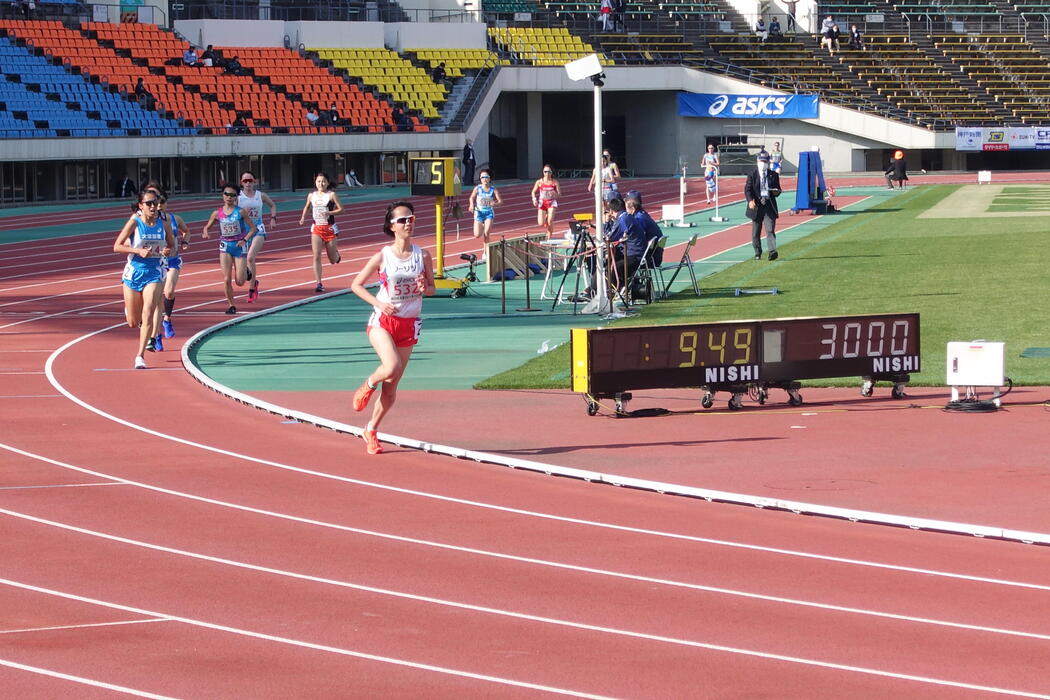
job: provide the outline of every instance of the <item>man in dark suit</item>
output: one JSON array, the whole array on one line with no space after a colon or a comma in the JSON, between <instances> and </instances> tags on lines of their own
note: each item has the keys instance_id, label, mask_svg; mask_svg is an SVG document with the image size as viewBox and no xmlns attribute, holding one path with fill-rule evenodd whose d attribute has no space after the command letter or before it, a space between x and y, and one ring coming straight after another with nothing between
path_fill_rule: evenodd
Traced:
<instances>
[{"instance_id":1,"label":"man in dark suit","mask_svg":"<svg viewBox=\"0 0 1050 700\"><path fill-rule=\"evenodd\" d=\"M768 259L772 261L777 259L775 227L778 211L776 198L781 192L779 174L770 169L770 154L763 150L757 155L757 168L748 174L743 193L747 202L746 217L752 220L752 241L756 260L761 259L762 248L761 234L764 223L769 252Z\"/></svg>"},{"instance_id":2,"label":"man in dark suit","mask_svg":"<svg viewBox=\"0 0 1050 700\"><path fill-rule=\"evenodd\" d=\"M474 177L476 162L476 155L472 143L472 139L466 139L461 160L463 169L463 173L462 182L465 187L472 187L474 184Z\"/></svg>"}]
</instances>

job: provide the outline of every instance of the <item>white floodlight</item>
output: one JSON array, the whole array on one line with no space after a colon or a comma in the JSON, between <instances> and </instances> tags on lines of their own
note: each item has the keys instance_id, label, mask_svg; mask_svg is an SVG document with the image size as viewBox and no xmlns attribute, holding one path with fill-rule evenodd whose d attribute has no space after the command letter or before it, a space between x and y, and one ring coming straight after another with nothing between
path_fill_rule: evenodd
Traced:
<instances>
[{"instance_id":1,"label":"white floodlight","mask_svg":"<svg viewBox=\"0 0 1050 700\"><path fill-rule=\"evenodd\" d=\"M608 297L608 283L605 265L607 244L603 233L601 164L602 142L602 117L601 90L605 76L597 54L592 54L570 62L564 65L568 77L574 81L590 79L593 85L594 107L594 172L596 179L594 190L594 215L595 239L597 244L595 274L595 294L591 301L584 307L584 313L608 314L613 308Z\"/></svg>"},{"instance_id":2,"label":"white floodlight","mask_svg":"<svg viewBox=\"0 0 1050 700\"><path fill-rule=\"evenodd\" d=\"M582 58L569 62L564 66L569 78L575 81L587 79L602 73L602 67L596 54L591 54Z\"/></svg>"}]
</instances>

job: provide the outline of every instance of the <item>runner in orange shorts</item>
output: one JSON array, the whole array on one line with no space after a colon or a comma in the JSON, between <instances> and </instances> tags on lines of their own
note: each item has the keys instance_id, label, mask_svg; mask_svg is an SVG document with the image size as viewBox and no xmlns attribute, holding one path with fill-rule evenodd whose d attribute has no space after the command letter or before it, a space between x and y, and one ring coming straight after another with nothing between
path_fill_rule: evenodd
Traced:
<instances>
[{"instance_id":1,"label":"runner in orange shorts","mask_svg":"<svg viewBox=\"0 0 1050 700\"><path fill-rule=\"evenodd\" d=\"M381 386L380 396L373 408L372 416L363 433L367 452L374 455L383 452L377 437L378 426L395 402L397 387L420 335L422 297L434 295L435 289L433 266L430 253L413 244L411 238L415 221L414 209L410 202L400 201L387 206L382 230L395 240L372 256L351 284L351 291L374 308L367 325L368 338L380 360L380 364L356 391L353 398L354 411L363 411L375 391ZM380 284L375 296L364 286L377 271Z\"/></svg>"},{"instance_id":2,"label":"runner in orange shorts","mask_svg":"<svg viewBox=\"0 0 1050 700\"><path fill-rule=\"evenodd\" d=\"M324 172L315 175L315 191L308 194L300 219L300 224L304 224L308 212L312 212L313 223L311 227L311 245L313 256L313 266L316 284L315 292L319 293L324 291L321 269L321 253L326 250L330 264L338 264L341 259L337 242L338 229L334 222L334 216L344 210L336 193L330 189L330 180Z\"/></svg>"}]
</instances>

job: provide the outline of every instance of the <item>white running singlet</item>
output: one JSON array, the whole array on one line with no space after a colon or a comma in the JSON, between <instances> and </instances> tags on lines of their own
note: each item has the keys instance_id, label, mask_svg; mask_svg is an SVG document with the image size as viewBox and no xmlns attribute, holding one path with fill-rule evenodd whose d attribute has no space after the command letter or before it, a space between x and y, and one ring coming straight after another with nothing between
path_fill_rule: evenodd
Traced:
<instances>
[{"instance_id":1,"label":"white running singlet","mask_svg":"<svg viewBox=\"0 0 1050 700\"><path fill-rule=\"evenodd\" d=\"M382 257L379 270L380 288L375 296L379 302L392 304L397 309L393 315L404 318L416 318L421 313L424 288L423 276L425 269L422 249L413 244L409 257L405 259L398 258L392 246L385 246L381 252Z\"/></svg>"}]
</instances>

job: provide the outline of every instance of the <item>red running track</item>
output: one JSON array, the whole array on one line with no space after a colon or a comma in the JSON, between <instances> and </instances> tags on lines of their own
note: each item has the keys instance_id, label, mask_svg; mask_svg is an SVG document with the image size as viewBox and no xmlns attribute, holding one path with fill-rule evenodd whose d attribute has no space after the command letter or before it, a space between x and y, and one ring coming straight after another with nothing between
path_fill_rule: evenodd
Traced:
<instances>
[{"instance_id":1,"label":"red running track","mask_svg":"<svg viewBox=\"0 0 1050 700\"><path fill-rule=\"evenodd\" d=\"M223 300L212 255L194 247L179 289L178 336L145 373L128 370L134 332L121 327L117 260L108 235L0 247L0 374L4 431L0 443L0 683L8 696L251 696L255 697L518 696L559 693L588 697L1050 697L1049 569L1044 548L767 512L565 480L399 450L369 459L355 439L279 419L223 399L199 386L182 371L177 354L182 338L222 318ZM282 225L264 251L262 306L293 300L312 289L305 235ZM334 279L346 280L380 241L372 226L382 208L375 203L351 208L366 224L342 227L343 263ZM521 204L500 210L500 226L524 226L534 215ZM647 183L650 206L677 195L676 183ZM81 267L55 266L56 252L75 246ZM508 201L524 201L527 186L504 188ZM563 201L587 200L578 182ZM12 262L28 277L7 280Z\"/></svg>"}]
</instances>

